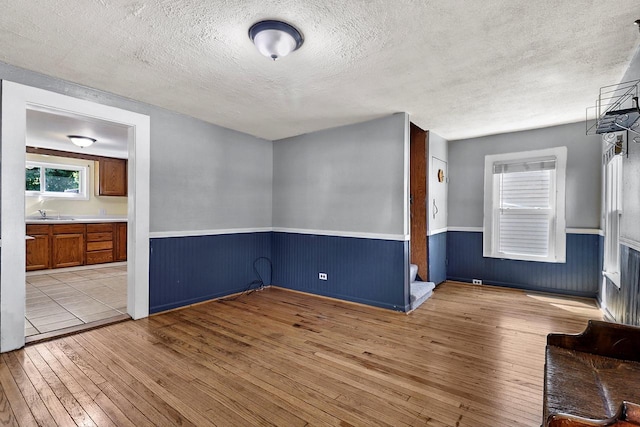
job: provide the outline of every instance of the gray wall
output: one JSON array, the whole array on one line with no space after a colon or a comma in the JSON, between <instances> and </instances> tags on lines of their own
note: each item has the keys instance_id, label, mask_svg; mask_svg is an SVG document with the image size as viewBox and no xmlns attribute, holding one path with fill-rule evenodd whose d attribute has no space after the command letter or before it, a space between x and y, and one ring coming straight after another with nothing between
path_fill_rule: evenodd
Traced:
<instances>
[{"instance_id":1,"label":"gray wall","mask_svg":"<svg viewBox=\"0 0 640 427\"><path fill-rule=\"evenodd\" d=\"M7 80L148 115L151 120L151 145L150 232L181 231L235 228L270 227L272 210L271 204L272 190L272 143L267 141L160 108L18 68L0 62L0 79Z\"/></svg>"},{"instance_id":2,"label":"gray wall","mask_svg":"<svg viewBox=\"0 0 640 427\"><path fill-rule=\"evenodd\" d=\"M273 227L315 230L360 232L388 234L404 234L404 158L406 126L406 114L402 113L368 122L331 129L281 140L274 142L273 155Z\"/></svg>"},{"instance_id":3,"label":"gray wall","mask_svg":"<svg viewBox=\"0 0 640 427\"><path fill-rule=\"evenodd\" d=\"M429 178L428 182L429 188L429 197L430 201L427 207L428 231L430 233L435 230L443 229L447 227L448 208L448 187L447 180L449 179L448 162L448 141L430 130L429 133L429 161L428 168ZM438 182L436 167L435 169L434 158L445 162L445 182ZM432 209L432 203L435 198L438 210L434 219Z\"/></svg>"},{"instance_id":4,"label":"gray wall","mask_svg":"<svg viewBox=\"0 0 640 427\"><path fill-rule=\"evenodd\" d=\"M559 146L566 146L568 150L566 181L566 226L570 228L600 228L601 208L601 139L599 135L586 136L584 122L518 132L502 134L449 142L449 197L448 226L453 227L483 227L484 159L485 155L534 150Z\"/></svg>"}]
</instances>

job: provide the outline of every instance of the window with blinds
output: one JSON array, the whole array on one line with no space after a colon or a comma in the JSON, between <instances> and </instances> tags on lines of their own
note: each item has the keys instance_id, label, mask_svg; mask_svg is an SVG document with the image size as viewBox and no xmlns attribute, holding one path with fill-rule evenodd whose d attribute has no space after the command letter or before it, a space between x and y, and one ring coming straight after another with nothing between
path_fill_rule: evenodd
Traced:
<instances>
[{"instance_id":1,"label":"window with blinds","mask_svg":"<svg viewBox=\"0 0 640 427\"><path fill-rule=\"evenodd\" d=\"M605 166L605 195L604 199L605 205L605 218L604 273L616 286L620 287L620 252L619 248L620 226L620 218L622 211L622 156L617 155L610 159Z\"/></svg>"},{"instance_id":2,"label":"window with blinds","mask_svg":"<svg viewBox=\"0 0 640 427\"><path fill-rule=\"evenodd\" d=\"M562 189L564 189L564 163L556 154L532 157L540 152L529 152L492 156L487 156L485 170L485 199L484 256L537 261L564 262L564 205L561 211L562 215L561 228L559 231L558 188L558 167L562 163ZM564 195L562 195L562 206L564 203Z\"/></svg>"}]
</instances>

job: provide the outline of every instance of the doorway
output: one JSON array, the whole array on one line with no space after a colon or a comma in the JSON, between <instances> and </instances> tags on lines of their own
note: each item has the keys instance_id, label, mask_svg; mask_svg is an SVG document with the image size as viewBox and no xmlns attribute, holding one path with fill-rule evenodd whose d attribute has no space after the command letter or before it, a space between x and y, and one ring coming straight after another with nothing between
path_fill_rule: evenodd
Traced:
<instances>
[{"instance_id":1,"label":"doorway","mask_svg":"<svg viewBox=\"0 0 640 427\"><path fill-rule=\"evenodd\" d=\"M2 146L1 151L2 163L0 193L0 218L2 248L0 254L0 351L5 352L24 346L25 340L25 215L25 189L24 170L26 158L25 143L27 125L26 119L28 110L42 111L57 114L69 114L96 120L101 120L126 126L129 162L128 186L129 190L127 244L128 260L127 283L127 312L134 320L148 316L149 308L149 199L150 121L148 116L7 81L2 81Z\"/></svg>"},{"instance_id":2,"label":"doorway","mask_svg":"<svg viewBox=\"0 0 640 427\"><path fill-rule=\"evenodd\" d=\"M423 280L428 280L428 253L427 230L427 218L428 166L427 158L428 156L428 132L411 123L410 128L410 211L411 225L410 248L410 262L418 267L417 276Z\"/></svg>"}]
</instances>

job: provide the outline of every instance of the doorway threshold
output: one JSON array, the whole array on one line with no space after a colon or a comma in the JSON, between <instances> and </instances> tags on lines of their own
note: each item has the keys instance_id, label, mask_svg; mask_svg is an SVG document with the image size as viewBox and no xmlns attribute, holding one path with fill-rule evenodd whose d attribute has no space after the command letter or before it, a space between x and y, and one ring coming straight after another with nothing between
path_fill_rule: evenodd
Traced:
<instances>
[{"instance_id":1,"label":"doorway threshold","mask_svg":"<svg viewBox=\"0 0 640 427\"><path fill-rule=\"evenodd\" d=\"M132 319L128 314L121 314L123 315L116 316L87 323L73 326L53 331L25 337L25 343L26 345L38 343L66 336L71 335L105 326L123 322Z\"/></svg>"}]
</instances>

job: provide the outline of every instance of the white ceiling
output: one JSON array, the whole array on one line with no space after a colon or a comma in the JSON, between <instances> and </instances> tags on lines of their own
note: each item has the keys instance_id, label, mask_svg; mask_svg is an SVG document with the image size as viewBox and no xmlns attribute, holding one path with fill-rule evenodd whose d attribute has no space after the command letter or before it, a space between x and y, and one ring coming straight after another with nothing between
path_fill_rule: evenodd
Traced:
<instances>
[{"instance_id":1,"label":"white ceiling","mask_svg":"<svg viewBox=\"0 0 640 427\"><path fill-rule=\"evenodd\" d=\"M448 139L456 139L583 120L585 108L593 104L600 86L619 82L640 40L634 21L640 17L638 0L446 0L219 0L215 1L187 0L156 1L146 0L29 0L5 0L0 17L0 60L8 63L173 110L223 126L272 140L405 111L409 113L413 122ZM305 45L289 56L275 63L260 55L247 37L248 28L257 21L270 18L284 19L304 33Z\"/></svg>"}]
</instances>

